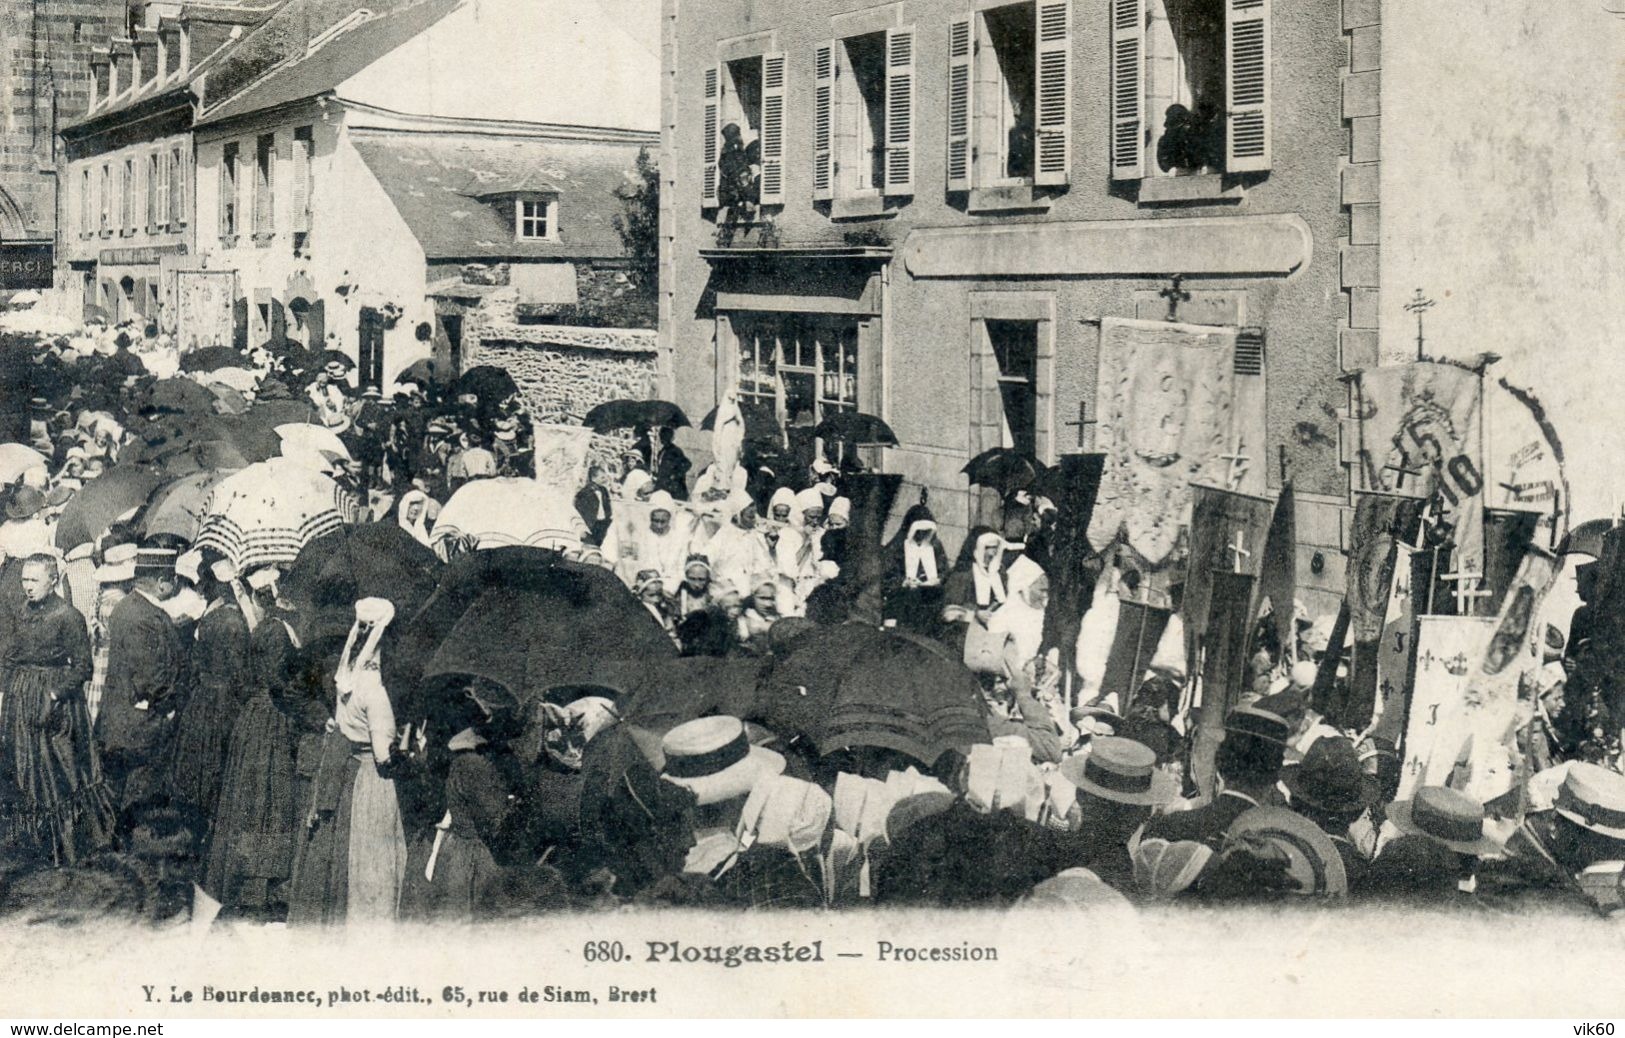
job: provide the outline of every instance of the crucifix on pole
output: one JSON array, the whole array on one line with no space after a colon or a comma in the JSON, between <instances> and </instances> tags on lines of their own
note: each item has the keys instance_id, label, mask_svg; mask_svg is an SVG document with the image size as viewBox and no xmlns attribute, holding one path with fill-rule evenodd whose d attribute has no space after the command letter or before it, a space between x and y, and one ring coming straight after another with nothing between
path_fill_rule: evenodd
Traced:
<instances>
[{"instance_id":1,"label":"crucifix on pole","mask_svg":"<svg viewBox=\"0 0 1625 1038\"><path fill-rule=\"evenodd\" d=\"M1250 558L1251 553L1246 547L1246 535L1244 530L1237 528L1233 544L1227 545L1227 549L1233 556L1233 573L1238 574L1243 574L1242 563L1244 558Z\"/></svg>"},{"instance_id":2,"label":"crucifix on pole","mask_svg":"<svg viewBox=\"0 0 1625 1038\"><path fill-rule=\"evenodd\" d=\"M1087 402L1080 399L1078 406L1078 420L1065 422L1064 425L1071 427L1075 426L1078 430L1078 448L1081 452L1085 447L1085 427L1098 423L1098 419L1087 419Z\"/></svg>"},{"instance_id":3,"label":"crucifix on pole","mask_svg":"<svg viewBox=\"0 0 1625 1038\"><path fill-rule=\"evenodd\" d=\"M1424 349L1423 318L1426 311L1437 305L1432 299L1425 297L1422 289L1418 287L1410 301L1403 305L1407 312L1415 313L1417 320L1417 360L1424 360Z\"/></svg>"},{"instance_id":4,"label":"crucifix on pole","mask_svg":"<svg viewBox=\"0 0 1625 1038\"><path fill-rule=\"evenodd\" d=\"M1466 572L1444 574L1442 579L1451 582L1454 586L1453 596L1456 600L1458 615L1466 616L1474 615L1476 611L1475 602L1479 599L1493 597L1493 592L1487 589L1481 589L1477 586L1482 579L1482 574Z\"/></svg>"}]
</instances>

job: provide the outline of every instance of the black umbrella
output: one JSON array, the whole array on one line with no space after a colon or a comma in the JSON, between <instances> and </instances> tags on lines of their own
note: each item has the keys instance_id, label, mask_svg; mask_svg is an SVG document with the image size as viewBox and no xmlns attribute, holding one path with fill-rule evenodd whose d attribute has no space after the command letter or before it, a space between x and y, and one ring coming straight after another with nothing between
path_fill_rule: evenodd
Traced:
<instances>
[{"instance_id":1,"label":"black umbrella","mask_svg":"<svg viewBox=\"0 0 1625 1038\"><path fill-rule=\"evenodd\" d=\"M657 621L608 569L565 561L558 552L526 547L504 547L462 554L444 569L437 589L405 629L393 673L402 688L417 687L426 698L413 715L421 714L442 688L463 678L480 677L501 684L527 703L534 694L552 685L600 680L595 672L608 661L639 660L648 665L676 657L676 649Z\"/></svg>"},{"instance_id":2,"label":"black umbrella","mask_svg":"<svg viewBox=\"0 0 1625 1038\"><path fill-rule=\"evenodd\" d=\"M237 349L216 344L189 352L182 357L180 364L181 370L191 372L207 372L230 368L250 368L250 362Z\"/></svg>"},{"instance_id":3,"label":"black umbrella","mask_svg":"<svg viewBox=\"0 0 1625 1038\"><path fill-rule=\"evenodd\" d=\"M857 412L836 411L826 416L814 429L814 434L821 438L838 440L855 445L897 446L898 440L892 429L878 416Z\"/></svg>"},{"instance_id":4,"label":"black umbrella","mask_svg":"<svg viewBox=\"0 0 1625 1038\"><path fill-rule=\"evenodd\" d=\"M332 364L338 364L346 371L352 370L355 366L355 362L346 354L339 350L329 349L322 352L316 359L322 367Z\"/></svg>"},{"instance_id":5,"label":"black umbrella","mask_svg":"<svg viewBox=\"0 0 1625 1038\"><path fill-rule=\"evenodd\" d=\"M1614 523L1607 519L1597 519L1582 523L1575 527L1563 538L1558 550L1558 555L1579 554L1589 556L1594 559L1601 559L1604 538L1614 527Z\"/></svg>"},{"instance_id":6,"label":"black umbrella","mask_svg":"<svg viewBox=\"0 0 1625 1038\"><path fill-rule=\"evenodd\" d=\"M447 384L454 380L455 372L431 358L425 358L414 362L397 375L395 381L399 383L411 382L425 387L431 384Z\"/></svg>"},{"instance_id":7,"label":"black umbrella","mask_svg":"<svg viewBox=\"0 0 1625 1038\"><path fill-rule=\"evenodd\" d=\"M753 716L789 741L808 738L819 756L861 746L895 750L930 768L945 751L991 741L978 679L953 655L935 641L859 624L845 624L805 634L775 666L759 690Z\"/></svg>"},{"instance_id":8,"label":"black umbrella","mask_svg":"<svg viewBox=\"0 0 1625 1038\"><path fill-rule=\"evenodd\" d=\"M644 426L651 428L666 427L686 427L690 425L689 419L676 404L662 400L637 400L619 399L598 405L589 410L583 420L583 425L601 433L606 433L616 429Z\"/></svg>"},{"instance_id":9,"label":"black umbrella","mask_svg":"<svg viewBox=\"0 0 1625 1038\"><path fill-rule=\"evenodd\" d=\"M398 642L400 632L434 592L441 565L434 553L394 522L379 522L341 528L306 544L288 570L280 586L296 609L304 639L311 642L345 636L354 618L354 602L366 597L386 598L395 608L397 619L388 630Z\"/></svg>"},{"instance_id":10,"label":"black umbrella","mask_svg":"<svg viewBox=\"0 0 1625 1038\"><path fill-rule=\"evenodd\" d=\"M982 452L961 469L971 485L988 487L1004 495L1033 486L1047 470L1046 466L1031 455L1011 448L999 447Z\"/></svg>"},{"instance_id":11,"label":"black umbrella","mask_svg":"<svg viewBox=\"0 0 1625 1038\"><path fill-rule=\"evenodd\" d=\"M70 499L58 519L54 533L54 542L57 548L68 551L80 545L91 543L111 526L119 517L144 505L161 481L160 476L148 468L132 465L120 465L87 484Z\"/></svg>"},{"instance_id":12,"label":"black umbrella","mask_svg":"<svg viewBox=\"0 0 1625 1038\"><path fill-rule=\"evenodd\" d=\"M466 371L457 380L454 391L455 395L473 394L478 397L482 407L493 407L517 393L517 386L511 374L504 369L491 365L479 365Z\"/></svg>"},{"instance_id":13,"label":"black umbrella","mask_svg":"<svg viewBox=\"0 0 1625 1038\"><path fill-rule=\"evenodd\" d=\"M171 378L154 383L140 406L141 414L171 414L198 417L215 414L214 405L216 398L211 392L196 382L185 378Z\"/></svg>"}]
</instances>

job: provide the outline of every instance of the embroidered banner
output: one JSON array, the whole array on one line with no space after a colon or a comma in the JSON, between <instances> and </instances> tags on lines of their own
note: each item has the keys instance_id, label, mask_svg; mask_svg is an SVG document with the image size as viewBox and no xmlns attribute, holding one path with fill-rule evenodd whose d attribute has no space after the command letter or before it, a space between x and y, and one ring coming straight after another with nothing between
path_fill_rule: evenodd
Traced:
<instances>
[{"instance_id":1,"label":"embroidered banner","mask_svg":"<svg viewBox=\"0 0 1625 1038\"><path fill-rule=\"evenodd\" d=\"M1206 486L1195 486L1190 531L1190 554L1182 608L1187 630L1207 631L1215 574L1229 574L1257 578L1262 571L1265 545L1270 528L1274 503L1270 499L1237 493ZM1249 600L1242 600L1238 620L1245 632L1250 629Z\"/></svg>"},{"instance_id":2,"label":"embroidered banner","mask_svg":"<svg viewBox=\"0 0 1625 1038\"><path fill-rule=\"evenodd\" d=\"M1481 694L1470 695L1473 671L1488 645L1495 623L1489 618L1421 616L1417 628L1415 678L1402 749L1402 767L1398 797L1407 800L1421 785L1450 785L1483 802L1504 791L1512 777L1510 763L1499 749L1504 737L1509 737L1515 720L1516 695L1504 701Z\"/></svg>"},{"instance_id":3,"label":"embroidered banner","mask_svg":"<svg viewBox=\"0 0 1625 1038\"><path fill-rule=\"evenodd\" d=\"M1192 482L1230 488L1246 449L1233 438L1236 329L1111 318L1102 321L1096 445L1106 455L1100 493L1089 527L1089 542L1101 549L1120 536L1153 566L1163 563L1173 550L1190 514ZM1260 452L1262 440L1251 451Z\"/></svg>"},{"instance_id":4,"label":"embroidered banner","mask_svg":"<svg viewBox=\"0 0 1625 1038\"><path fill-rule=\"evenodd\" d=\"M536 481L546 486L567 489L571 494L585 484L587 478L588 458L593 438L593 430L583 427L534 422Z\"/></svg>"}]
</instances>

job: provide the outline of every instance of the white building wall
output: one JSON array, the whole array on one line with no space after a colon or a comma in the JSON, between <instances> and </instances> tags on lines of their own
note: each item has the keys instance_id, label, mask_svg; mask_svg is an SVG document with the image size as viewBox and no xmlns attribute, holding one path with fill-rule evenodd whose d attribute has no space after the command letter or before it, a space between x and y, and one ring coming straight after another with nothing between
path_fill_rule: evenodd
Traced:
<instances>
[{"instance_id":1,"label":"white building wall","mask_svg":"<svg viewBox=\"0 0 1625 1038\"><path fill-rule=\"evenodd\" d=\"M199 141L197 159L198 242L209 269L237 270L239 294L250 302L250 341L255 346L263 337L253 312L255 301L267 295L286 304L296 293L324 301L325 346L358 356L360 310L368 306L381 310L394 303L402 315L385 337L385 381L414 361L429 355L429 344L417 341L414 331L419 323L433 321L432 305L426 298L426 262L423 250L348 139L338 108L328 107L323 115L305 115L272 125L247 127L225 136L209 136ZM315 144L311 229L307 256L294 255L291 144L296 127L312 125ZM254 158L257 139L263 132L277 135L273 230L269 239L257 240L253 233ZM220 236L219 182L224 147L236 142L240 155L238 197L240 231L234 243Z\"/></svg>"},{"instance_id":2,"label":"white building wall","mask_svg":"<svg viewBox=\"0 0 1625 1038\"><path fill-rule=\"evenodd\" d=\"M659 129L659 0L473 0L340 86L337 96L398 112L440 117L519 121L655 131Z\"/></svg>"}]
</instances>

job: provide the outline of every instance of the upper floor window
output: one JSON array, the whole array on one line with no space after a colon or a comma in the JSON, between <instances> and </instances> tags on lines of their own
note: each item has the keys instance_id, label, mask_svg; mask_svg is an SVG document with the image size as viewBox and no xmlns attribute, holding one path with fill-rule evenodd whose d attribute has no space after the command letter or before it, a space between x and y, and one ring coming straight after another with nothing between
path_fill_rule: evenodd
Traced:
<instances>
[{"instance_id":1,"label":"upper floor window","mask_svg":"<svg viewBox=\"0 0 1625 1038\"><path fill-rule=\"evenodd\" d=\"M253 226L255 236L268 236L274 233L275 144L275 134L266 134L258 137L256 143L255 164Z\"/></svg>"},{"instance_id":2,"label":"upper floor window","mask_svg":"<svg viewBox=\"0 0 1625 1038\"><path fill-rule=\"evenodd\" d=\"M915 74L913 26L850 36L814 48L814 143L813 194L815 199L877 195L909 195L913 194Z\"/></svg>"},{"instance_id":3,"label":"upper floor window","mask_svg":"<svg viewBox=\"0 0 1625 1038\"><path fill-rule=\"evenodd\" d=\"M294 130L291 168L292 182L292 207L293 229L296 236L308 235L311 227L313 186L314 135L312 126L302 126Z\"/></svg>"},{"instance_id":4,"label":"upper floor window","mask_svg":"<svg viewBox=\"0 0 1625 1038\"><path fill-rule=\"evenodd\" d=\"M1264 171L1270 168L1270 0L1112 0L1112 175L1118 179Z\"/></svg>"},{"instance_id":5,"label":"upper floor window","mask_svg":"<svg viewBox=\"0 0 1625 1038\"><path fill-rule=\"evenodd\" d=\"M517 199L516 214L516 235L519 240L551 240L557 237L556 213L557 199L551 196Z\"/></svg>"},{"instance_id":6,"label":"upper floor window","mask_svg":"<svg viewBox=\"0 0 1625 1038\"><path fill-rule=\"evenodd\" d=\"M784 117L785 55L768 54L733 60L705 70L704 82L702 206L748 212L761 205L776 205L784 203Z\"/></svg>"},{"instance_id":7,"label":"upper floor window","mask_svg":"<svg viewBox=\"0 0 1625 1038\"><path fill-rule=\"evenodd\" d=\"M104 235L110 232L112 228L114 200L112 166L105 164L101 168L101 180L99 222L99 231Z\"/></svg>"},{"instance_id":8,"label":"upper floor window","mask_svg":"<svg viewBox=\"0 0 1625 1038\"><path fill-rule=\"evenodd\" d=\"M182 146L171 147L165 167L167 178L164 187L167 204L167 222L175 226L183 226L187 221L187 203L190 198L188 187L190 150Z\"/></svg>"},{"instance_id":9,"label":"upper floor window","mask_svg":"<svg viewBox=\"0 0 1625 1038\"><path fill-rule=\"evenodd\" d=\"M949 32L948 148L947 177L949 191L1022 184L1062 185L1069 182L1071 163L1071 6L1068 0L1035 0L992 8L951 20Z\"/></svg>"},{"instance_id":10,"label":"upper floor window","mask_svg":"<svg viewBox=\"0 0 1625 1038\"><path fill-rule=\"evenodd\" d=\"M235 143L227 143L223 148L219 176L219 234L226 239L234 237L239 233L238 220L239 177L239 146Z\"/></svg>"},{"instance_id":11,"label":"upper floor window","mask_svg":"<svg viewBox=\"0 0 1625 1038\"><path fill-rule=\"evenodd\" d=\"M165 209L167 202L167 195L163 189L164 169L164 157L162 152L154 152L147 157L147 165L145 193L146 220L150 230L164 225L168 222L168 214Z\"/></svg>"},{"instance_id":12,"label":"upper floor window","mask_svg":"<svg viewBox=\"0 0 1625 1038\"><path fill-rule=\"evenodd\" d=\"M79 212L79 231L82 236L88 236L96 231L93 223L94 201L94 191L91 171L88 167L81 170L80 185Z\"/></svg>"},{"instance_id":13,"label":"upper floor window","mask_svg":"<svg viewBox=\"0 0 1625 1038\"><path fill-rule=\"evenodd\" d=\"M124 161L119 178L120 212L120 228L123 233L133 233L136 228L135 198L136 194L135 175L136 166L134 158L128 158Z\"/></svg>"}]
</instances>

